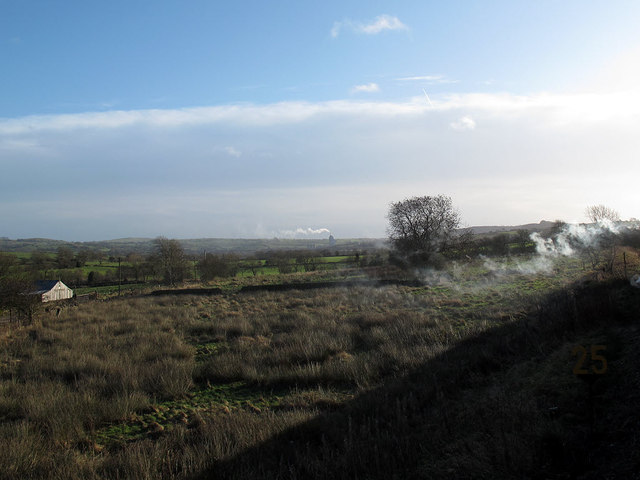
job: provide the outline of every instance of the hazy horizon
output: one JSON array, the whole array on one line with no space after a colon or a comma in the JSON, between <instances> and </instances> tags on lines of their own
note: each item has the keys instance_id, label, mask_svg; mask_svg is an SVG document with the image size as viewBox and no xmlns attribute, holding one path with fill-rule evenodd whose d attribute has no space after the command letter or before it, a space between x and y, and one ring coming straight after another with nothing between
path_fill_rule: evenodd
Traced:
<instances>
[{"instance_id":1,"label":"hazy horizon","mask_svg":"<svg viewBox=\"0 0 640 480\"><path fill-rule=\"evenodd\" d=\"M449 195L461 213L463 226L514 225L557 220L581 222L587 205L604 204L619 211L623 219L639 216L640 198L635 194L640 171L637 153L640 149L640 4L622 0L607 2L492 2L489 6L465 1L435 6L413 1L386 3L328 1L321 4L241 2L136 3L118 1L98 5L75 1L58 4L30 0L2 4L0 50L5 74L1 77L0 120L0 237L91 241L132 237L209 238L310 238L326 230L340 238L385 238L388 204L415 195Z\"/></svg>"},{"instance_id":2,"label":"hazy horizon","mask_svg":"<svg viewBox=\"0 0 640 480\"><path fill-rule=\"evenodd\" d=\"M301 241L329 240L329 236L333 236L337 240L379 240L388 241L388 235L386 233L378 237L340 237L331 232L321 233L314 232L310 233L287 231L282 231L280 237L179 237L170 237L179 241L200 240L238 240L242 241L261 240L270 241L275 240L288 241L292 240ZM15 241L32 240L37 239L75 243L93 243L125 241L131 240L150 241L160 237L169 238L160 232L158 235L146 237L135 237L131 236L123 237L104 238L87 240L54 238L50 237L25 237L13 238L5 236L0 236L0 239ZM546 222L553 223L550 220L544 219L537 222L531 222L508 225L473 225L471 226L463 225L458 228L462 231L468 228L482 229L494 227L498 229L542 224ZM580 224L589 224L592 222L588 221ZM637 222L634 218L632 221Z\"/></svg>"}]
</instances>

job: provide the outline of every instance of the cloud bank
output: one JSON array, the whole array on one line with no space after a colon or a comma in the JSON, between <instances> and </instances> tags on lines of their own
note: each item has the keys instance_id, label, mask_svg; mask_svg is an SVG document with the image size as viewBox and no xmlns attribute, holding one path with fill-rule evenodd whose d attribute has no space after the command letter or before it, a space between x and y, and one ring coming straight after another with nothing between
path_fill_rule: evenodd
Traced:
<instances>
[{"instance_id":1,"label":"cloud bank","mask_svg":"<svg viewBox=\"0 0 640 480\"><path fill-rule=\"evenodd\" d=\"M45 236L66 239L88 240L132 236L232 236L254 237L290 229L290 225L326 225L337 237L384 236L388 204L408 196L445 193L452 196L467 224L511 224L559 218L580 222L586 205L602 203L619 210L623 217L636 216L640 208L635 179L640 177L637 153L640 149L640 95L633 91L606 94L550 95L477 94L438 96L429 107L422 94L402 102L346 101L224 105L170 110L117 111L0 119L0 203L0 236L21 237Z\"/></svg>"}]
</instances>

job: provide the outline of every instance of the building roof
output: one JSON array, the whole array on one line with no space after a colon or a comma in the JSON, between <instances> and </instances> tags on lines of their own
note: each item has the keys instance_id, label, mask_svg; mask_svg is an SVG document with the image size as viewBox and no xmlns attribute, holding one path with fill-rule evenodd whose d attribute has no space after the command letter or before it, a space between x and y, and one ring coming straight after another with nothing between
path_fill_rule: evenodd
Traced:
<instances>
[{"instance_id":1,"label":"building roof","mask_svg":"<svg viewBox=\"0 0 640 480\"><path fill-rule=\"evenodd\" d=\"M49 291L59 282L56 280L39 280L35 282L35 290L38 292L42 291L44 292Z\"/></svg>"},{"instance_id":2,"label":"building roof","mask_svg":"<svg viewBox=\"0 0 640 480\"><path fill-rule=\"evenodd\" d=\"M35 291L31 292L33 294L42 294L48 292L54 288L59 282L63 285L68 288L68 287L58 280L39 280L35 282Z\"/></svg>"}]
</instances>

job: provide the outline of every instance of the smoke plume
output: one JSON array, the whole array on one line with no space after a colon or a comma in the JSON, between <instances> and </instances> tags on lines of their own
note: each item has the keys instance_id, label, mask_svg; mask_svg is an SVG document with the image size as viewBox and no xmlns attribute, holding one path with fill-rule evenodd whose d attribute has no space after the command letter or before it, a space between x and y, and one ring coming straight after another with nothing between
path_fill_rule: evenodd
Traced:
<instances>
[{"instance_id":1,"label":"smoke plume","mask_svg":"<svg viewBox=\"0 0 640 480\"><path fill-rule=\"evenodd\" d=\"M326 228L321 228L315 229L310 227L304 228L299 227L294 230L285 230L280 232L281 237L289 238L304 237L313 236L317 236L324 235L322 236L330 235L330 230Z\"/></svg>"},{"instance_id":2,"label":"smoke plume","mask_svg":"<svg viewBox=\"0 0 640 480\"><path fill-rule=\"evenodd\" d=\"M484 259L484 267L494 274L501 275L519 273L525 275L530 275L540 273L552 273L555 261L563 257L574 257L578 255L584 255L595 263L602 260L600 253L604 248L614 246L616 235L637 230L639 225L633 224L616 224L608 220L602 220L597 223L587 224L564 224L554 235L544 236L537 232L531 234L530 239L534 242L537 254L527 261L506 263L487 258Z\"/></svg>"}]
</instances>

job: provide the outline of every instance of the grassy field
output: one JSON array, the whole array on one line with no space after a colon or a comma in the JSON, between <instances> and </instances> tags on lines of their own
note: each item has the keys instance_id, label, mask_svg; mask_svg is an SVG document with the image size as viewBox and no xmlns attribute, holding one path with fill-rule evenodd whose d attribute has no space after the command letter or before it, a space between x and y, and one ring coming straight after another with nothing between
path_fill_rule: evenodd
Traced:
<instances>
[{"instance_id":1,"label":"grassy field","mask_svg":"<svg viewBox=\"0 0 640 480\"><path fill-rule=\"evenodd\" d=\"M358 238L354 239L336 239L335 245L330 245L328 238L322 239L241 239L204 238L200 239L184 239L179 241L188 255L201 255L203 251L216 254L229 253L248 255L261 251L279 251L309 249L315 250L364 251L378 248L385 243L385 239ZM92 250L101 252L107 255L116 256L134 252L145 255L151 253L154 247L154 238L127 238L104 241L90 242L68 242L57 240L38 238L12 240L7 238L0 238L0 251L29 253L34 252L54 252L61 247L70 248L74 253L83 250Z\"/></svg>"},{"instance_id":2,"label":"grassy field","mask_svg":"<svg viewBox=\"0 0 640 480\"><path fill-rule=\"evenodd\" d=\"M117 285L113 285L93 287L81 287L74 290L75 294L80 296L96 292L100 297L111 297L118 294L119 291L128 295L147 291L153 288L153 285L140 283L141 284L127 284L119 286Z\"/></svg>"},{"instance_id":3,"label":"grassy field","mask_svg":"<svg viewBox=\"0 0 640 480\"><path fill-rule=\"evenodd\" d=\"M305 290L238 292L243 283L260 284L263 280L230 279L220 295L130 296L64 308L59 315L44 313L35 324L25 327L5 326L0 343L0 476L4 478L134 479L177 478L600 478L615 466L619 478L628 478L640 462L637 433L640 359L638 355L640 291L614 278L600 279L569 258L547 273L524 273L520 263L478 261L439 272L424 271L422 286L370 285ZM356 276L353 270L271 276L268 281L285 282ZM584 363L576 346L585 347Z\"/></svg>"},{"instance_id":4,"label":"grassy field","mask_svg":"<svg viewBox=\"0 0 640 480\"><path fill-rule=\"evenodd\" d=\"M160 277L148 268L142 269L139 263L137 276L133 269L136 265L123 259L119 262L115 260L88 260L81 267L58 268L56 261L56 253L39 253L48 259L48 264L36 270L31 266L32 252L4 252L0 251L0 255L7 255L16 259L18 268L33 275L39 279L59 279L75 289L80 294L96 291L100 294L110 295L113 291L117 291L119 265L123 270L123 279L143 283L143 280L149 283L149 287L161 281ZM303 262L297 263L294 252L288 252L292 257L288 259L289 271L294 272L304 272L313 270L324 271L330 271L356 265L355 256L342 255L309 257L312 267ZM263 258L240 259L239 257L236 261L237 270L234 276L239 279L264 276L279 276L283 268ZM187 278L192 282L200 280L200 273L196 264L197 260L187 260L186 265ZM368 260L368 255L363 254L358 256L359 260L364 261ZM125 288L138 290L142 287L138 286ZM114 287L108 287L104 284L110 284Z\"/></svg>"}]
</instances>

